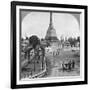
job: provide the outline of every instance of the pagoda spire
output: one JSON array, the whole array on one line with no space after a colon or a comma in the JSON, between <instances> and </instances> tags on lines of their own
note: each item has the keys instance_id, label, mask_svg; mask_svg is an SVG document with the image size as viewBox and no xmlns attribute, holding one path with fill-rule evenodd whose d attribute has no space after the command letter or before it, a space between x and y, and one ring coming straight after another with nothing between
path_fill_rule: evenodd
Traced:
<instances>
[{"instance_id":1,"label":"pagoda spire","mask_svg":"<svg viewBox=\"0 0 90 90\"><path fill-rule=\"evenodd\" d=\"M53 28L53 23L52 16L52 12L50 12L50 22L49 27L52 28Z\"/></svg>"},{"instance_id":2,"label":"pagoda spire","mask_svg":"<svg viewBox=\"0 0 90 90\"><path fill-rule=\"evenodd\" d=\"M51 10L50 15L50 21L48 29L46 35L45 39L51 41L57 41L58 39L56 34L56 30L54 29L53 22L52 17L53 19L52 12Z\"/></svg>"},{"instance_id":3,"label":"pagoda spire","mask_svg":"<svg viewBox=\"0 0 90 90\"><path fill-rule=\"evenodd\" d=\"M50 12L50 25L52 25L52 12Z\"/></svg>"}]
</instances>

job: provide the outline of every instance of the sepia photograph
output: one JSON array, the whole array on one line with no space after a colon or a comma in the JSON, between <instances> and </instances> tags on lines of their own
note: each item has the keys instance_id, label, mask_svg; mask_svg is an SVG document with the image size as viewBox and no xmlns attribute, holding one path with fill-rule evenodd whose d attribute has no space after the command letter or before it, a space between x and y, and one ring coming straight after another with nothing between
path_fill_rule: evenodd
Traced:
<instances>
[{"instance_id":1,"label":"sepia photograph","mask_svg":"<svg viewBox=\"0 0 90 90\"><path fill-rule=\"evenodd\" d=\"M12 2L12 15L13 21L12 19L13 39L13 50L12 71L12 88L31 87L51 86L70 85L79 84L83 84L87 83L87 66L86 68L87 62L87 56L86 58L87 52L87 40L86 36L87 32L87 8L86 6L82 6L76 5L77 6L72 5L54 4L36 3ZM56 5L58 6L53 6Z\"/></svg>"}]
</instances>

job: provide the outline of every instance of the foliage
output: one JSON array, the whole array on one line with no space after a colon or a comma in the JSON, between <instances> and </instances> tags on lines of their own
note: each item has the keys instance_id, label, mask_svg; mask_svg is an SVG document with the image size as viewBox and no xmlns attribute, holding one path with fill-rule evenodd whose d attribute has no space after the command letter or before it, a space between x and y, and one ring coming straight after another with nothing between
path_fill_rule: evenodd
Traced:
<instances>
[{"instance_id":1,"label":"foliage","mask_svg":"<svg viewBox=\"0 0 90 90\"><path fill-rule=\"evenodd\" d=\"M29 39L29 43L34 47L32 48L36 48L36 46L40 44L40 39L35 35L31 36Z\"/></svg>"},{"instance_id":2,"label":"foliage","mask_svg":"<svg viewBox=\"0 0 90 90\"><path fill-rule=\"evenodd\" d=\"M80 42L80 37L76 38L69 37L71 38L68 38L69 43L70 41L71 46L75 46L76 42Z\"/></svg>"}]
</instances>

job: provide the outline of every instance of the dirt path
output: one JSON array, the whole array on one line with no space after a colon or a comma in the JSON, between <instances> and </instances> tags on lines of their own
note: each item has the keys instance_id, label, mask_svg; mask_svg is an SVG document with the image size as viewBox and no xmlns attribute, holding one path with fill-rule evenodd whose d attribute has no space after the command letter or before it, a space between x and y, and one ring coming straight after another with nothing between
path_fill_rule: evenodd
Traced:
<instances>
[{"instance_id":1,"label":"dirt path","mask_svg":"<svg viewBox=\"0 0 90 90\"><path fill-rule=\"evenodd\" d=\"M60 67L60 65L57 61L56 62L52 56L49 58L49 59L51 63L51 67L49 69L50 73L49 73L48 77L55 77L59 76L60 72L58 71Z\"/></svg>"},{"instance_id":2,"label":"dirt path","mask_svg":"<svg viewBox=\"0 0 90 90\"><path fill-rule=\"evenodd\" d=\"M76 65L76 68L74 70L69 72L65 71L64 72L61 70L61 66L62 60L59 59L61 58L52 57L54 56L49 56L48 58L51 64L49 65L48 70L48 76L45 77L54 77L67 76L75 76L79 75L79 67L78 69Z\"/></svg>"}]
</instances>

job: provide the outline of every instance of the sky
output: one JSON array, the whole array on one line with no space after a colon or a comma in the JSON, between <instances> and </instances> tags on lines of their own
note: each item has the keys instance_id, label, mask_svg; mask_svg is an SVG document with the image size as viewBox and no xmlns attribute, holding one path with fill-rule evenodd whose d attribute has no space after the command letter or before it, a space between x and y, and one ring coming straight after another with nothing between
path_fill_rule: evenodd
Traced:
<instances>
[{"instance_id":1,"label":"sky","mask_svg":"<svg viewBox=\"0 0 90 90\"><path fill-rule=\"evenodd\" d=\"M27 35L29 37L33 35L36 35L40 38L45 38L47 30L48 30L50 19L50 13L48 12L34 12L36 11L30 12L25 12L25 11L21 13L21 16L24 16L21 21L21 29L22 33L21 34L24 39ZM76 14L74 15L73 13L73 15L69 13L57 13L53 12L52 17L53 23L53 27L55 28L58 39L60 39L61 36L66 37L76 37L80 35L79 25L80 25L78 20L77 19L76 17L75 19Z\"/></svg>"}]
</instances>

